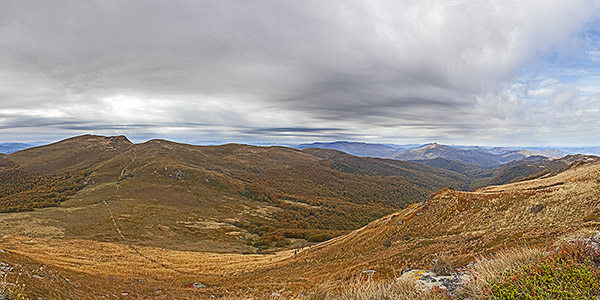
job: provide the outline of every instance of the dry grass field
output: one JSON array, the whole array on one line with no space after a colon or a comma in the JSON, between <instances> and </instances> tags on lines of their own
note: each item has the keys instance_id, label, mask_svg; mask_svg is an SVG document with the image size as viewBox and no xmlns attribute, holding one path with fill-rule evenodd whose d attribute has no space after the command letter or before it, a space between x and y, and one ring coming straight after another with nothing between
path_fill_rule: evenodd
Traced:
<instances>
[{"instance_id":1,"label":"dry grass field","mask_svg":"<svg viewBox=\"0 0 600 300\"><path fill-rule=\"evenodd\" d=\"M51 270L56 277L70 279L67 283L39 285L44 279L32 277L32 272L10 273L33 288L25 290L32 295L64 293L63 299L76 295L80 299L106 298L157 299L196 299L215 295L233 298L263 298L276 293L286 296L307 295L317 287L327 282L340 284L360 278L365 270L375 270L372 280L396 277L405 268L429 268L433 258L443 254L455 266L463 265L479 257L514 247L527 246L544 247L553 243L559 237L583 228L600 228L600 163L587 163L574 167L555 176L500 186L487 187L473 192L463 192L447 189L434 194L428 202L413 204L405 209L370 223L362 228L320 244L294 252L290 250L261 255L170 250L166 247L131 244L114 236L115 242L68 238L56 223L39 221L30 227L36 229L21 235L15 231L3 233L0 248L5 250L0 260L13 265L35 266L34 270ZM23 228L43 210L21 214L1 215L3 222L21 219ZM106 232L112 226L109 217L97 218L97 226L106 226ZM74 204L46 210L57 213L77 208ZM127 219L117 208L117 225ZM194 282L205 284L206 288L185 287ZM211 223L212 228L219 228L218 224Z\"/></svg>"},{"instance_id":2,"label":"dry grass field","mask_svg":"<svg viewBox=\"0 0 600 300\"><path fill-rule=\"evenodd\" d=\"M460 187L463 175L432 167L398 161L355 157L340 152L304 151L281 147L261 147L233 144L218 146L193 146L156 139L142 144L132 144L124 136L110 137L85 135L3 156L0 162L0 180L4 183L14 183L9 175L24 173L22 183L8 185L15 190L4 197L11 209L34 210L16 214L0 214L0 222L4 223L3 234L24 234L35 237L59 237L131 244L169 249L235 253L253 253L289 249L307 240L317 242L345 233L412 203L426 199L427 195L445 186ZM27 203L36 190L46 191L51 200L56 200L52 182L32 190L36 178L61 175L66 172L84 174L76 184L77 189L59 202L47 202L56 207L41 208L45 203Z\"/></svg>"}]
</instances>

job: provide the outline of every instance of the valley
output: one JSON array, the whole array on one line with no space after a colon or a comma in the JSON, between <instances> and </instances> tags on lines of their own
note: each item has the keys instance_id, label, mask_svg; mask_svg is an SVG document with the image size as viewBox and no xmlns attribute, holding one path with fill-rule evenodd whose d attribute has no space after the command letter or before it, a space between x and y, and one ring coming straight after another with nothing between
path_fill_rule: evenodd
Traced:
<instances>
[{"instance_id":1,"label":"valley","mask_svg":"<svg viewBox=\"0 0 600 300\"><path fill-rule=\"evenodd\" d=\"M55 295L59 298L95 299L101 296L106 298L161 299L223 296L232 298L306 294L323 282L342 282L361 275L365 270L375 270L374 278L391 278L406 268L427 268L435 254L442 254L457 267L484 255L521 245L543 246L552 244L559 237L582 228L598 228L600 224L600 181L600 165L593 156L573 156L558 160L539 159L503 166L506 170L524 164L536 165L534 179L465 191L468 175L486 171L451 162L438 159L417 163L353 156L329 149L306 149L301 151L279 147L264 148L240 145L201 147L162 141L132 144L123 137L82 136L51 145L15 153L5 157L2 172L18 170L39 176L57 176L66 172L85 175L76 183L82 185L58 205L15 213L0 214L2 229L0 261L22 269L18 276L13 272L7 274L36 287L27 291L32 295ZM202 284L203 288L187 287L192 283ZM541 173L537 168L548 165Z\"/></svg>"},{"instance_id":2,"label":"valley","mask_svg":"<svg viewBox=\"0 0 600 300\"><path fill-rule=\"evenodd\" d=\"M409 204L422 201L431 193L446 186L460 187L464 176L445 170L411 163L354 157L340 152L302 151L280 147L258 147L232 144L222 146L202 147L157 140L141 144L133 144L123 137L82 136L49 145L21 151L3 158L7 163L0 172L9 176L17 171L32 177L20 183L10 180L4 182L21 187L2 198L5 203L20 197L19 207L5 208L9 210L27 210L33 207L58 206L15 215L0 215L6 219L6 232L35 231L51 231L60 236L113 242L123 240L139 245L167 247L184 250L246 253L293 246L310 242L319 242L347 232ZM27 195L41 193L46 187L30 189L29 182L39 182L38 177L51 178L76 174L70 186L62 188L69 197L67 201L40 203ZM28 224L27 218L33 218L40 228ZM61 184L70 182L62 178Z\"/></svg>"},{"instance_id":3,"label":"valley","mask_svg":"<svg viewBox=\"0 0 600 300\"><path fill-rule=\"evenodd\" d=\"M600 0L497 0L219 1L94 0L40 1L4 0L0 2L0 300L216 300L600 300L600 105Z\"/></svg>"}]
</instances>

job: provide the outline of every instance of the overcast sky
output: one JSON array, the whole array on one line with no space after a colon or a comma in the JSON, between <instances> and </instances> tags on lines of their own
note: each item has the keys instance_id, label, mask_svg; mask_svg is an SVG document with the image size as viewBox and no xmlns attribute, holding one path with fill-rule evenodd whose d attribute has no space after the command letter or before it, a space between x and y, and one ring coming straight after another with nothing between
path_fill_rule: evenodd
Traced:
<instances>
[{"instance_id":1,"label":"overcast sky","mask_svg":"<svg viewBox=\"0 0 600 300\"><path fill-rule=\"evenodd\" d=\"M159 137L180 141L265 142L285 143L344 140L397 143L422 143L434 141L453 144L503 145L600 145L600 0L392 0L386 1L318 0L310 1L262 0L164 1L142 0L56 1L0 0L0 142L54 140L86 133L110 135L124 134L136 142Z\"/></svg>"}]
</instances>

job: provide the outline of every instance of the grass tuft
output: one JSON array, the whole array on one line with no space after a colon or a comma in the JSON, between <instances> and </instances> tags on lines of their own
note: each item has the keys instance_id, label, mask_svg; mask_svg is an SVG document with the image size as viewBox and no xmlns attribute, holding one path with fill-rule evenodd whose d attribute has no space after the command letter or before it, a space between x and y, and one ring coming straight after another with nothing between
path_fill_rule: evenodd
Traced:
<instances>
[{"instance_id":1,"label":"grass tuft","mask_svg":"<svg viewBox=\"0 0 600 300\"><path fill-rule=\"evenodd\" d=\"M446 276L451 274L454 270L451 263L444 257L439 257L439 258L435 260L433 265L432 267L432 271L439 276Z\"/></svg>"},{"instance_id":2,"label":"grass tuft","mask_svg":"<svg viewBox=\"0 0 600 300\"><path fill-rule=\"evenodd\" d=\"M21 290L23 288L17 284L12 284L8 282L6 277L7 275L8 274L4 274L0 280L0 299L5 300L19 300L24 299L24 297Z\"/></svg>"},{"instance_id":3,"label":"grass tuft","mask_svg":"<svg viewBox=\"0 0 600 300\"><path fill-rule=\"evenodd\" d=\"M428 290L423 290L419 288L414 280L408 279L395 279L389 282L373 280L368 278L363 280L358 280L338 286L330 286L320 287L316 289L304 299L309 300L320 300L324 299L331 300L411 300L415 299L432 300L447 300L451 297L444 291L438 289Z\"/></svg>"},{"instance_id":4,"label":"grass tuft","mask_svg":"<svg viewBox=\"0 0 600 300\"><path fill-rule=\"evenodd\" d=\"M473 299L485 299L489 296L490 288L490 282L494 280L498 275L508 270L519 269L524 265L535 263L543 259L545 252L538 248L525 247L521 248L515 248L507 249L498 253L492 258L482 258L478 259L471 270L472 279L468 281L459 293L460 298Z\"/></svg>"}]
</instances>

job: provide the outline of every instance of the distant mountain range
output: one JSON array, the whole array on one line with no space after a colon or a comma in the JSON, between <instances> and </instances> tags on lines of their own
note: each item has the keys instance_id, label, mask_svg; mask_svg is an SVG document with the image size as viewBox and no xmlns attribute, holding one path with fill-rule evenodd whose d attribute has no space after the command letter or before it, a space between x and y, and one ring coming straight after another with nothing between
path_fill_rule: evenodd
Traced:
<instances>
[{"instance_id":1,"label":"distant mountain range","mask_svg":"<svg viewBox=\"0 0 600 300\"><path fill-rule=\"evenodd\" d=\"M39 144L39 143L11 143L0 143L0 153L9 154L28 148L33 147Z\"/></svg>"},{"instance_id":2,"label":"distant mountain range","mask_svg":"<svg viewBox=\"0 0 600 300\"><path fill-rule=\"evenodd\" d=\"M305 151L317 148L326 149L333 149L358 156L375 157L412 162L426 165L457 173L464 176L464 181L460 188L464 190L472 190L490 185L497 185L534 178L554 175L567 169L576 162L584 161L596 158L592 156L579 154L569 156L569 152L559 149L535 148L520 149L516 148L467 146L450 146L434 143L423 145L390 145L350 142L333 142L331 143L315 143L298 145ZM583 149L581 148L571 148L570 150ZM591 148L586 148L590 153Z\"/></svg>"},{"instance_id":3,"label":"distant mountain range","mask_svg":"<svg viewBox=\"0 0 600 300\"><path fill-rule=\"evenodd\" d=\"M331 149L341 151L353 155L367 157L390 158L394 157L398 152L409 148L400 146L395 148L388 145L358 142L354 142L338 141L340 142L320 143L300 144L295 148L302 149L314 148L327 149Z\"/></svg>"},{"instance_id":4,"label":"distant mountain range","mask_svg":"<svg viewBox=\"0 0 600 300\"><path fill-rule=\"evenodd\" d=\"M161 140L135 144L123 136L110 137L85 135L0 156L0 212L26 211L41 207L58 206L55 210L44 210L36 218L40 223L55 219L57 224L64 224L65 235L71 238L89 238L101 241L122 240L121 233L132 243L190 250L245 252L287 246L286 239L302 239L314 242L340 235L412 203L425 200L432 193L444 187L463 188L467 182L467 176L440 168L410 162L353 156L336 150L308 149L303 151L279 146L264 147L236 144L213 146L196 146ZM117 215L119 231L114 230L110 213ZM20 232L25 229L7 226L2 230ZM61 212L62 206L78 208L67 213Z\"/></svg>"},{"instance_id":5,"label":"distant mountain range","mask_svg":"<svg viewBox=\"0 0 600 300\"><path fill-rule=\"evenodd\" d=\"M523 159L534 156L545 157L549 157L549 155L545 155L539 152L529 150L502 148L498 147L494 148L472 147L468 148L461 148L432 143L416 149L411 149L400 152L392 157L396 159L408 161L419 160L424 160L442 158L472 164L482 168L493 168L514 161ZM560 157L567 155L567 153L561 153Z\"/></svg>"},{"instance_id":6,"label":"distant mountain range","mask_svg":"<svg viewBox=\"0 0 600 300\"><path fill-rule=\"evenodd\" d=\"M332 149L309 148L302 150L277 146L264 147L236 144L213 146L196 146L161 140L135 144L123 136L110 137L85 135L0 156L0 179L4 187L0 199L0 212L24 211L47 206L74 206L78 208L67 214L59 212L48 218L64 225L69 238L91 238L101 241L120 240L111 227L110 212L124 216L119 222L119 230L130 242L151 245L166 246L163 236L168 233L170 242L177 242L174 248L217 251L242 252L286 246L285 239L301 239L314 242L340 235L382 216L416 202L424 201L435 191L448 187L458 190L470 190L489 184L500 184L555 173L569 167L573 161L550 159L515 150L458 149L436 144L400 151L389 146L358 143L340 143L340 149L367 154L360 149L376 149L380 155L392 155L413 161L356 156ZM99 227L93 225L101 221L107 226ZM54 212L44 209L44 214Z\"/></svg>"},{"instance_id":7,"label":"distant mountain range","mask_svg":"<svg viewBox=\"0 0 600 300\"><path fill-rule=\"evenodd\" d=\"M302 144L297 146L298 149L316 148L329 149L333 149L345 152L352 155L370 157L389 158L408 161L417 160L424 160L441 158L473 164L483 168L493 168L509 162L535 156L541 156L549 158L559 158L573 153L558 149L533 148L525 149L498 147L458 146L450 146L434 143L423 145L402 145L378 144L368 143L339 141L341 142L320 143Z\"/></svg>"},{"instance_id":8,"label":"distant mountain range","mask_svg":"<svg viewBox=\"0 0 600 300\"><path fill-rule=\"evenodd\" d=\"M103 136L85 135L0 156L0 222L2 229L0 260L31 271L19 273L20 279L31 286L51 289L59 299L82 298L73 290L92 282L99 295L127 290L144 291L143 299L154 298L158 286L164 299L194 299L205 289L245 289L253 284L280 284L282 288L269 286L263 299L290 286L315 286L327 280L340 280L369 272L389 277L406 268L425 268L440 252L456 265L464 265L482 254L494 253L509 246L524 244L548 247L560 236L579 228L596 228L600 224L599 183L600 166L597 157L582 155L549 158L536 151L505 148L462 147L433 144L404 149L383 145L375 147L365 143L340 143L340 148L360 153L367 148L377 149L383 156L394 150L393 158L414 159L408 161L351 155L338 150L311 147L301 150L279 146L265 147L237 144L197 146L156 139L135 145L124 136ZM291 248L272 255L245 255L253 253L268 253Z\"/></svg>"}]
</instances>

